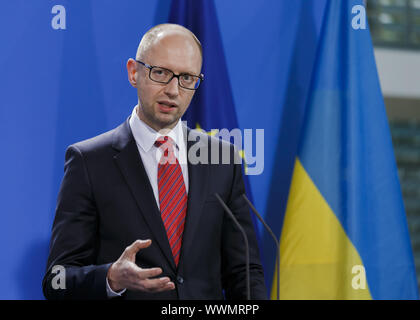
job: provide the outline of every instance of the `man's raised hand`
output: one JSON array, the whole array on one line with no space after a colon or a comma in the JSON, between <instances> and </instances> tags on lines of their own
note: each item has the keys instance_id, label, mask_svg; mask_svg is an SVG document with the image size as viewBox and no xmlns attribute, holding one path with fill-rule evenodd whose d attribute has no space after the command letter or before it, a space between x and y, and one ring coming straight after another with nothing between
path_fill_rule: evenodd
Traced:
<instances>
[{"instance_id":1,"label":"man's raised hand","mask_svg":"<svg viewBox=\"0 0 420 320\"><path fill-rule=\"evenodd\" d=\"M137 240L126 248L118 260L112 264L108 271L107 275L108 283L113 291L120 291L124 289L149 292L158 292L167 291L175 289L175 285L168 277L154 278L163 272L161 268L141 268L136 265L135 260L136 255L139 250L149 247L151 244L151 240Z\"/></svg>"}]
</instances>

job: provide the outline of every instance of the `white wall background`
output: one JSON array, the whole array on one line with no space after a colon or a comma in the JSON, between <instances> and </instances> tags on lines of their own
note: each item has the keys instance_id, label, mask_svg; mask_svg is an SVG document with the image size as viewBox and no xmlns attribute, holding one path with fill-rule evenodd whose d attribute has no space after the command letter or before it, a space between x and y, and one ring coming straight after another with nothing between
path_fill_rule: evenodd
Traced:
<instances>
[{"instance_id":1,"label":"white wall background","mask_svg":"<svg viewBox=\"0 0 420 320\"><path fill-rule=\"evenodd\" d=\"M420 98L420 51L395 49L375 48L375 55L383 96L388 97L415 98Z\"/></svg>"}]
</instances>

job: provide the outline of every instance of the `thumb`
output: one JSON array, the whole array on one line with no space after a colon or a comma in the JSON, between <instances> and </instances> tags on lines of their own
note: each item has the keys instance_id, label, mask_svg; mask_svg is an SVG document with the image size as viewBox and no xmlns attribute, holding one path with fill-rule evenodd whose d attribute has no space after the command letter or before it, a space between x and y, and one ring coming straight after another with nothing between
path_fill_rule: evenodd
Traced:
<instances>
[{"instance_id":1,"label":"thumb","mask_svg":"<svg viewBox=\"0 0 420 320\"><path fill-rule=\"evenodd\" d=\"M135 256L138 251L142 249L146 248L150 246L152 242L150 239L146 239L148 240L137 240L125 249L124 253L124 257L133 261L135 260Z\"/></svg>"}]
</instances>

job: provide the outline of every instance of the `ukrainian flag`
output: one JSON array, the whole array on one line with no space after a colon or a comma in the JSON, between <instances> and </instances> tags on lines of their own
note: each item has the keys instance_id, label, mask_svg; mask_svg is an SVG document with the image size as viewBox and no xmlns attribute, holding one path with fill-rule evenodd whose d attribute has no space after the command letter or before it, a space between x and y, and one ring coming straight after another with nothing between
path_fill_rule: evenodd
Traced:
<instances>
[{"instance_id":1,"label":"ukrainian flag","mask_svg":"<svg viewBox=\"0 0 420 320\"><path fill-rule=\"evenodd\" d=\"M327 4L303 126L280 241L280 299L418 299L418 291L414 264L391 138L378 78L368 26L363 29L364 9L362 0L331 0ZM272 296L276 296L278 274L274 274Z\"/></svg>"}]
</instances>

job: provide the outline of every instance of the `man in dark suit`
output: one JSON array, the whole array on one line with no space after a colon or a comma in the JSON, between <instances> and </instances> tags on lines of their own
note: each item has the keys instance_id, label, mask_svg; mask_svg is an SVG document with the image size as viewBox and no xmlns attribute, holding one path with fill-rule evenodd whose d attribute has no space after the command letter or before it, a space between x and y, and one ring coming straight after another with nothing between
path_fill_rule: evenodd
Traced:
<instances>
[{"instance_id":1,"label":"man in dark suit","mask_svg":"<svg viewBox=\"0 0 420 320\"><path fill-rule=\"evenodd\" d=\"M253 226L247 206L241 196L245 192L242 175L242 169L237 153L232 145L186 127L180 120L204 76L200 74L202 61L201 43L190 31L178 25L166 24L151 28L142 39L135 60L129 59L127 65L129 81L138 91L138 104L128 119L118 127L97 137L74 144L67 149L64 175L58 198L46 274L43 281L43 291L47 299L103 299L117 297L130 299L246 299L246 271L244 245L241 233L213 194L219 193L245 230L250 244L250 263L251 297L255 299L266 299L266 290ZM64 267L65 284L58 288L52 284L58 275L53 272L54 265Z\"/></svg>"}]
</instances>

